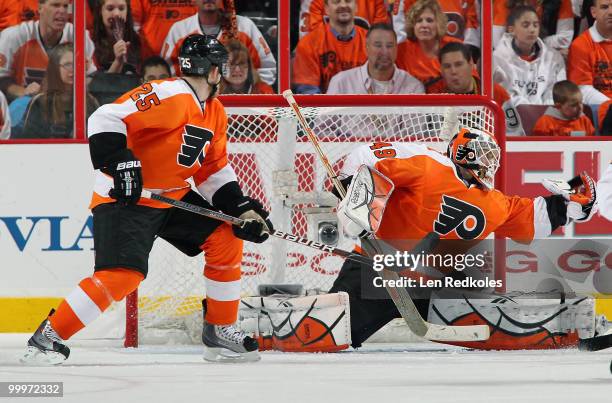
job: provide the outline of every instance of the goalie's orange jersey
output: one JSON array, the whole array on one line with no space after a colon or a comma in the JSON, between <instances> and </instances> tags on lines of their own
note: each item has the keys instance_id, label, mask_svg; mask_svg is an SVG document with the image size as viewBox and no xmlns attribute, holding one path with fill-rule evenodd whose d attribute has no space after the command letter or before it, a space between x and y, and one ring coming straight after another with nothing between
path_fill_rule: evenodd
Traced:
<instances>
[{"instance_id":1,"label":"goalie's orange jersey","mask_svg":"<svg viewBox=\"0 0 612 403\"><path fill-rule=\"evenodd\" d=\"M190 189L188 179L192 177L200 193L210 201L213 195L221 186L236 179L235 173L228 163L226 144L227 118L222 104L216 99L210 99L202 106L190 86L181 78L166 79L149 82L125 94L111 104L102 105L88 120L88 136L103 135L107 132L122 133L127 136L127 146L141 162L144 189L163 190L167 197L179 199ZM108 192L113 186L112 178L98 170L90 209L101 203L115 201L108 197ZM167 209L166 204L141 197L138 204Z\"/></svg>"},{"instance_id":2,"label":"goalie's orange jersey","mask_svg":"<svg viewBox=\"0 0 612 403\"><path fill-rule=\"evenodd\" d=\"M468 187L457 175L454 164L445 156L422 145L403 143L389 143L379 142L362 146L353 151L346 159L342 171L344 175L353 175L360 165L364 164L375 168L394 183L395 188L389 200L377 235L380 239L395 240L414 240L421 239L433 231L438 233L442 239L483 239L493 232L513 239L527 241L533 239L535 235L547 235L545 228L549 216L542 216L546 209L544 200L507 196L497 190L485 191L473 186Z\"/></svg>"}]
</instances>

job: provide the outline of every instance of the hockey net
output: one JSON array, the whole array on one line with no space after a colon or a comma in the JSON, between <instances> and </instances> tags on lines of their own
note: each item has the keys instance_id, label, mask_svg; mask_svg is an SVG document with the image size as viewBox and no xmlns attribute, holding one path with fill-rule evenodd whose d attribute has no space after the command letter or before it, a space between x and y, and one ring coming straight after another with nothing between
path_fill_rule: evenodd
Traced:
<instances>
[{"instance_id":1,"label":"hockey net","mask_svg":"<svg viewBox=\"0 0 612 403\"><path fill-rule=\"evenodd\" d=\"M343 238L335 223L335 199L330 192L332 185L320 161L293 113L281 96L227 98L223 99L228 117L228 156L245 194L260 200L269 211L275 228L314 240L333 242L338 237L336 246L351 249L354 242ZM442 152L459 124L495 133L502 148L502 163L504 143L503 117L499 108L486 98L471 96L414 96L324 96L296 97L308 123L320 140L322 148L336 172L340 171L345 156L358 145L371 142L421 142ZM204 256L189 258L161 239L157 239L149 260L149 274L135 295L128 297L126 345L166 342L185 343L198 341L201 330L201 301L205 293L203 274ZM343 262L341 258L278 239L271 238L263 244L245 243L242 270L242 290L244 296L256 294L259 283L283 283L302 284L305 289L326 291L330 288ZM497 184L502 180L498 171Z\"/></svg>"}]
</instances>

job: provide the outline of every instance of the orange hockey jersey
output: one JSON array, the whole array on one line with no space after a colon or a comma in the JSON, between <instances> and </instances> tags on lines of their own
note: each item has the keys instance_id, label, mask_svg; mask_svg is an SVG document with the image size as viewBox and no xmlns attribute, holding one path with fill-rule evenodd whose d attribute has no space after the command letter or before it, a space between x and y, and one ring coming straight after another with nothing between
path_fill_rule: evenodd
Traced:
<instances>
[{"instance_id":1,"label":"orange hockey jersey","mask_svg":"<svg viewBox=\"0 0 612 403\"><path fill-rule=\"evenodd\" d=\"M375 23L384 22L389 23L389 17L385 5L385 0L356 0L357 7L355 13L355 18L356 24L365 28ZM302 0L300 7L300 37L304 36L324 23L325 10L324 6L325 0Z\"/></svg>"},{"instance_id":2,"label":"orange hockey jersey","mask_svg":"<svg viewBox=\"0 0 612 403\"><path fill-rule=\"evenodd\" d=\"M253 65L257 70L261 80L270 85L274 84L276 77L276 61L264 37L255 24L250 18L236 15L237 33L237 39L244 44L248 51ZM203 34L199 21L197 13L174 24L169 31L165 39L161 54L169 63L176 73L179 71L178 60L178 55L182 44L185 38L193 33ZM220 42L225 44L230 38L223 29L216 37Z\"/></svg>"},{"instance_id":3,"label":"orange hockey jersey","mask_svg":"<svg viewBox=\"0 0 612 403\"><path fill-rule=\"evenodd\" d=\"M355 33L353 38L347 41L339 41L331 31L329 24L324 24L300 40L296 48L296 53L292 68L293 75L292 80L292 85L312 85L320 88L322 93L326 91L332 76L341 71L347 70L362 65L368 59L365 50L366 35L367 31L361 27L355 26Z\"/></svg>"},{"instance_id":4,"label":"orange hockey jersey","mask_svg":"<svg viewBox=\"0 0 612 403\"><path fill-rule=\"evenodd\" d=\"M397 59L396 63L399 68L407 71L423 83L426 87L432 83L440 79L440 63L437 57L428 57L423 51L418 41L414 40L407 40L398 45ZM440 39L439 47L440 49L450 42L462 42L449 36L445 36Z\"/></svg>"},{"instance_id":5,"label":"orange hockey jersey","mask_svg":"<svg viewBox=\"0 0 612 403\"><path fill-rule=\"evenodd\" d=\"M136 26L140 28L139 32L143 49L142 48L143 59L150 56L157 55L161 55L163 44L167 34L174 23L191 16L199 11L194 0L175 0L171 1L149 0L132 0L131 4L134 22Z\"/></svg>"},{"instance_id":6,"label":"orange hockey jersey","mask_svg":"<svg viewBox=\"0 0 612 403\"><path fill-rule=\"evenodd\" d=\"M546 111L536 122L531 134L541 136L570 136L574 135L585 136L591 136L595 134L595 129L590 119L585 114L581 114L577 119L569 120L560 114L559 110L551 106Z\"/></svg>"},{"instance_id":7,"label":"orange hockey jersey","mask_svg":"<svg viewBox=\"0 0 612 403\"><path fill-rule=\"evenodd\" d=\"M210 202L215 192L228 182L236 181L236 176L228 161L226 146L227 140L227 117L220 100L210 99L202 106L190 86L179 77L165 80L156 80L142 85L118 98L114 103L104 105L91 115L88 121L88 137L107 132L122 133L127 136L127 146L142 163L143 188L163 191L167 197L181 199L191 186L187 181L191 177L200 193ZM107 196L113 185L113 178L96 169L94 191L90 207L115 201ZM143 198L138 204L159 208L168 208L166 204Z\"/></svg>"},{"instance_id":8,"label":"orange hockey jersey","mask_svg":"<svg viewBox=\"0 0 612 403\"><path fill-rule=\"evenodd\" d=\"M347 176L353 175L362 164L375 168L394 183L395 189L388 202L377 236L382 239L395 240L414 240L421 239L432 231L438 233L442 239L462 239L466 240L483 239L493 232L516 240L525 241L548 236L551 232L551 225L547 212L546 201L540 197L533 199L505 195L497 190L485 191L473 186L469 187L457 176L456 167L449 158L420 144L408 143L388 143L380 142L360 146L348 155L341 172Z\"/></svg>"},{"instance_id":9,"label":"orange hockey jersey","mask_svg":"<svg viewBox=\"0 0 612 403\"><path fill-rule=\"evenodd\" d=\"M45 73L48 62L48 57L41 40L39 29L39 21L27 21L2 31L0 43L0 78L7 77L12 77L15 83L22 86L25 86L33 82L41 83ZM66 23L59 43L73 42L73 25L70 23ZM91 60L94 50L94 45L87 32L86 39L86 57ZM92 62L87 73L93 73L96 69Z\"/></svg>"}]
</instances>

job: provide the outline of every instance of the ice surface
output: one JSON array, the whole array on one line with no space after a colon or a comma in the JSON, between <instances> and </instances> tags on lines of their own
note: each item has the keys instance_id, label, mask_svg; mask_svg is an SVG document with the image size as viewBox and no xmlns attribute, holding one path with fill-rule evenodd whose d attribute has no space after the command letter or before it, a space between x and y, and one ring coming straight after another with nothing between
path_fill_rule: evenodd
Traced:
<instances>
[{"instance_id":1,"label":"ice surface","mask_svg":"<svg viewBox=\"0 0 612 403\"><path fill-rule=\"evenodd\" d=\"M202 361L202 346L147 346L136 349L123 349L119 341L77 341L70 343L72 350L70 359L61 367L23 367L18 360L29 334L2 334L0 338L0 381L17 381L64 382L64 397L54 401L88 403L155 402L260 402L307 403L326 402L446 402L591 402L596 403L612 401L612 375L609 371L612 350L590 353L573 350L503 352L473 351L431 343L387 344L372 343L357 351L327 354L263 352L261 362L242 364L215 364ZM18 402L41 402L41 398L18 398Z\"/></svg>"}]
</instances>

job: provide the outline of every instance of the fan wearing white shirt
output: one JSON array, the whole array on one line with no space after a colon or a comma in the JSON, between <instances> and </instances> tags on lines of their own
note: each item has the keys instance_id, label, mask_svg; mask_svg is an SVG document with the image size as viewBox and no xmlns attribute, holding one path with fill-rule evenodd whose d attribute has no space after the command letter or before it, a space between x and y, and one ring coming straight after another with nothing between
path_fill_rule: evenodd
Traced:
<instances>
[{"instance_id":1,"label":"fan wearing white shirt","mask_svg":"<svg viewBox=\"0 0 612 403\"><path fill-rule=\"evenodd\" d=\"M362 66L340 72L332 77L326 94L398 94L421 93L425 92L423 84L407 72L398 68L395 64L397 56L397 38L392 26L385 23L376 23L371 26L366 37L366 52L368 59Z\"/></svg>"}]
</instances>

